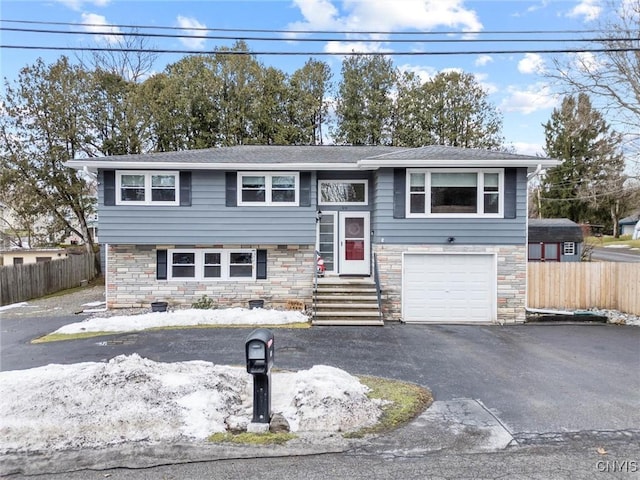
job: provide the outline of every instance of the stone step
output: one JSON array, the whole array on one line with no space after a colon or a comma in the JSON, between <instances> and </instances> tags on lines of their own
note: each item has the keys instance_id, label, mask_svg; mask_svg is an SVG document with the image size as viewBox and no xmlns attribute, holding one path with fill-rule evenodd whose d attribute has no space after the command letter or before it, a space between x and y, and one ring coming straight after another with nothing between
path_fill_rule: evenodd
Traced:
<instances>
[{"instance_id":1,"label":"stone step","mask_svg":"<svg viewBox=\"0 0 640 480\"><path fill-rule=\"evenodd\" d=\"M330 276L328 277L319 277L317 281L320 284L325 284L329 283L338 284L375 284L374 280L368 277L336 277Z\"/></svg>"},{"instance_id":2,"label":"stone step","mask_svg":"<svg viewBox=\"0 0 640 480\"><path fill-rule=\"evenodd\" d=\"M338 310L333 311L316 311L316 317L351 317L355 318L362 317L378 317L378 311L354 311Z\"/></svg>"},{"instance_id":3,"label":"stone step","mask_svg":"<svg viewBox=\"0 0 640 480\"><path fill-rule=\"evenodd\" d=\"M320 287L316 289L316 293L324 293L341 294L345 295L350 294L377 294L376 288L364 287L360 288L356 287Z\"/></svg>"},{"instance_id":4,"label":"stone step","mask_svg":"<svg viewBox=\"0 0 640 480\"><path fill-rule=\"evenodd\" d=\"M346 311L359 310L369 309L370 310L378 311L378 307L377 302L365 303L348 303L338 302L334 303L324 302L316 302L316 309L342 309Z\"/></svg>"},{"instance_id":5,"label":"stone step","mask_svg":"<svg viewBox=\"0 0 640 480\"><path fill-rule=\"evenodd\" d=\"M321 294L317 294L316 297L316 302L319 303L324 302L328 302L333 303L340 302L348 304L359 303L377 303L377 295L349 295Z\"/></svg>"},{"instance_id":6,"label":"stone step","mask_svg":"<svg viewBox=\"0 0 640 480\"><path fill-rule=\"evenodd\" d=\"M384 322L379 319L358 320L352 319L317 319L312 321L312 325L319 326L384 326Z\"/></svg>"}]
</instances>

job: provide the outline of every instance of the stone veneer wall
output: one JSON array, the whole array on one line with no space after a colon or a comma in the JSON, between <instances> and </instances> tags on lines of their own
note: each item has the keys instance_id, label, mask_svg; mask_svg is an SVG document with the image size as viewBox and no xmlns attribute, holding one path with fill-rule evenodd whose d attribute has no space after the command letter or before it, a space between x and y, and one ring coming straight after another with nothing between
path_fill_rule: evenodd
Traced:
<instances>
[{"instance_id":1,"label":"stone veneer wall","mask_svg":"<svg viewBox=\"0 0 640 480\"><path fill-rule=\"evenodd\" d=\"M382 292L383 316L384 320L395 320L401 320L402 252L421 253L455 253L459 252L490 253L497 253L497 322L502 323L520 323L525 321L526 291L526 275L527 251L525 245L500 245L496 246L470 245L445 246L439 245L400 245L378 244L373 246L376 254L380 273L380 280Z\"/></svg>"},{"instance_id":2,"label":"stone veneer wall","mask_svg":"<svg viewBox=\"0 0 640 480\"><path fill-rule=\"evenodd\" d=\"M165 249L176 248L172 245L110 245L108 250L107 295L107 308L147 307L153 301L167 301L171 305L190 305L205 294L221 306L247 306L247 301L253 299L264 299L266 307L280 307L285 305L288 300L301 300L307 305L311 304L315 263L314 246L310 245L267 246L257 245L224 245L224 249L239 248L267 249L267 279L244 281L216 281L204 282L194 281L156 280L156 248ZM214 248L211 246L199 245L194 248Z\"/></svg>"}]
</instances>

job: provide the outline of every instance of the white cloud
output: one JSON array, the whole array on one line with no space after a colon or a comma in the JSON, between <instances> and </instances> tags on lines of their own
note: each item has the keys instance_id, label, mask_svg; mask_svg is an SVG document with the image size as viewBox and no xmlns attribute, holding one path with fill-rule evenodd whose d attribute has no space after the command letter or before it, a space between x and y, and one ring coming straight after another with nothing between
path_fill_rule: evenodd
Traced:
<instances>
[{"instance_id":1,"label":"white cloud","mask_svg":"<svg viewBox=\"0 0 640 480\"><path fill-rule=\"evenodd\" d=\"M391 50L383 47L381 43L377 42L363 42L353 41L339 42L333 41L326 44L324 48L325 52L334 54L339 53L351 52L364 53L391 53Z\"/></svg>"},{"instance_id":2,"label":"white cloud","mask_svg":"<svg viewBox=\"0 0 640 480\"><path fill-rule=\"evenodd\" d=\"M341 12L332 0L294 0L294 5L299 8L304 20L288 24L290 30L324 30L329 29L354 32L363 31L431 30L441 26L464 31L480 31L483 27L475 11L465 8L462 0L404 0L399 3L386 0L343 0ZM383 42L385 37L380 35L371 35L367 38Z\"/></svg>"},{"instance_id":3,"label":"white cloud","mask_svg":"<svg viewBox=\"0 0 640 480\"><path fill-rule=\"evenodd\" d=\"M595 72L600 68L600 64L597 58L593 52L580 52L575 54L574 60L574 64L580 71L585 72Z\"/></svg>"},{"instance_id":4,"label":"white cloud","mask_svg":"<svg viewBox=\"0 0 640 480\"><path fill-rule=\"evenodd\" d=\"M112 26L107 22L106 17L97 14L89 13L82 13L81 18L82 16L83 30L89 32L107 32L115 34L122 32L118 27ZM105 35L99 35L98 38L108 43L113 44L118 43L121 38L117 35L111 35L107 34Z\"/></svg>"},{"instance_id":5,"label":"white cloud","mask_svg":"<svg viewBox=\"0 0 640 480\"><path fill-rule=\"evenodd\" d=\"M474 76L476 80L486 93L490 95L498 92L499 90L497 85L488 81L489 75L485 73L475 73Z\"/></svg>"},{"instance_id":6,"label":"white cloud","mask_svg":"<svg viewBox=\"0 0 640 480\"><path fill-rule=\"evenodd\" d=\"M533 53L526 53L523 59L518 62L518 71L521 73L526 74L543 73L545 70L545 62L541 55Z\"/></svg>"},{"instance_id":7,"label":"white cloud","mask_svg":"<svg viewBox=\"0 0 640 480\"><path fill-rule=\"evenodd\" d=\"M558 103L558 96L551 91L551 87L548 84L539 82L529 86L523 90L513 86L507 88L508 95L502 102L500 108L506 112L518 112L527 115L540 110L550 109L556 107Z\"/></svg>"},{"instance_id":8,"label":"white cloud","mask_svg":"<svg viewBox=\"0 0 640 480\"><path fill-rule=\"evenodd\" d=\"M408 72L413 73L419 78L421 85L428 81L435 76L438 72L435 68L426 66L419 66L413 65L405 64L398 67L401 72Z\"/></svg>"},{"instance_id":9,"label":"white cloud","mask_svg":"<svg viewBox=\"0 0 640 480\"><path fill-rule=\"evenodd\" d=\"M478 56L474 63L475 66L484 66L494 61L493 59L494 58L489 55L482 55Z\"/></svg>"},{"instance_id":10,"label":"white cloud","mask_svg":"<svg viewBox=\"0 0 640 480\"><path fill-rule=\"evenodd\" d=\"M514 149L517 154L536 156L544 156L544 150L542 144L522 142L512 142L511 145Z\"/></svg>"},{"instance_id":11,"label":"white cloud","mask_svg":"<svg viewBox=\"0 0 640 480\"><path fill-rule=\"evenodd\" d=\"M602 7L600 5L600 0L582 0L570 11L565 16L572 17L583 17L585 22L596 20L600 15L602 11Z\"/></svg>"},{"instance_id":12,"label":"white cloud","mask_svg":"<svg viewBox=\"0 0 640 480\"><path fill-rule=\"evenodd\" d=\"M297 22L289 26L292 30L315 29L322 29L336 27L338 11L336 7L332 4L330 0L294 0L294 4L299 8L306 22ZM314 28L309 28L312 24Z\"/></svg>"},{"instance_id":13,"label":"white cloud","mask_svg":"<svg viewBox=\"0 0 640 480\"><path fill-rule=\"evenodd\" d=\"M204 31L196 30L206 28L206 25L191 17L186 17L179 15L177 18L177 26L183 29L183 34L190 35L203 35ZM200 38L183 37L180 40L182 44L189 48L196 49L203 47L206 39Z\"/></svg>"},{"instance_id":14,"label":"white cloud","mask_svg":"<svg viewBox=\"0 0 640 480\"><path fill-rule=\"evenodd\" d=\"M86 3L87 4L92 5L98 7L103 7L107 6L110 2L110 0L56 0L60 3L64 5L73 10L80 11Z\"/></svg>"}]
</instances>

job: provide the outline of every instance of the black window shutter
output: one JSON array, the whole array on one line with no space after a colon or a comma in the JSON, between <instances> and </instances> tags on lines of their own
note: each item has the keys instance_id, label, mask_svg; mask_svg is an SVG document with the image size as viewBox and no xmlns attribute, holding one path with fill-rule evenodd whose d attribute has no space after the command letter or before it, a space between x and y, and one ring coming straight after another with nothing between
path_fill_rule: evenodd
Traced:
<instances>
[{"instance_id":1,"label":"black window shutter","mask_svg":"<svg viewBox=\"0 0 640 480\"><path fill-rule=\"evenodd\" d=\"M227 207L237 207L237 172L226 172L225 178L226 204Z\"/></svg>"},{"instance_id":2,"label":"black window shutter","mask_svg":"<svg viewBox=\"0 0 640 480\"><path fill-rule=\"evenodd\" d=\"M192 174L188 171L182 171L179 176L180 188L180 206L191 206L191 180Z\"/></svg>"},{"instance_id":3,"label":"black window shutter","mask_svg":"<svg viewBox=\"0 0 640 480\"><path fill-rule=\"evenodd\" d=\"M405 218L406 206L406 170L398 168L393 170L393 218Z\"/></svg>"},{"instance_id":4,"label":"black window shutter","mask_svg":"<svg viewBox=\"0 0 640 480\"><path fill-rule=\"evenodd\" d=\"M267 250L257 250L256 253L256 279L267 279Z\"/></svg>"},{"instance_id":5,"label":"black window shutter","mask_svg":"<svg viewBox=\"0 0 640 480\"><path fill-rule=\"evenodd\" d=\"M302 207L311 207L311 172L300 172L300 182L299 205Z\"/></svg>"},{"instance_id":6,"label":"black window shutter","mask_svg":"<svg viewBox=\"0 0 640 480\"><path fill-rule=\"evenodd\" d=\"M162 250L158 249L157 252L157 267L156 278L159 280L167 280L167 250Z\"/></svg>"},{"instance_id":7,"label":"black window shutter","mask_svg":"<svg viewBox=\"0 0 640 480\"><path fill-rule=\"evenodd\" d=\"M115 206L116 202L115 170L105 170L102 172L103 180L104 206Z\"/></svg>"},{"instance_id":8,"label":"black window shutter","mask_svg":"<svg viewBox=\"0 0 640 480\"><path fill-rule=\"evenodd\" d=\"M504 218L512 219L516 218L517 194L517 168L506 168L504 175Z\"/></svg>"}]
</instances>

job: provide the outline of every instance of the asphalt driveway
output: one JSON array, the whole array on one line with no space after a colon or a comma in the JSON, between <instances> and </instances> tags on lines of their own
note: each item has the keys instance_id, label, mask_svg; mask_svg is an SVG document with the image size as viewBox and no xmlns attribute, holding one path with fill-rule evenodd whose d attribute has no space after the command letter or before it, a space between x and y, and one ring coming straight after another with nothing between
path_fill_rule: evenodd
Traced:
<instances>
[{"instance_id":1,"label":"asphalt driveway","mask_svg":"<svg viewBox=\"0 0 640 480\"><path fill-rule=\"evenodd\" d=\"M640 328L599 324L575 325L464 326L426 326L393 324L382 327L316 327L309 329L274 329L276 342L276 367L286 369L305 369L318 364L331 365L353 373L390 377L418 383L430 389L436 400L473 399L484 405L516 440L522 443L559 440L576 432L585 436L640 439ZM174 330L127 334L39 345L28 344L29 340L79 319L75 317L0 319L0 369L5 370L24 369L52 363L69 363L106 360L120 354L137 353L152 360L170 362L199 359L222 364L244 364L244 340L250 330L238 328Z\"/></svg>"}]
</instances>

